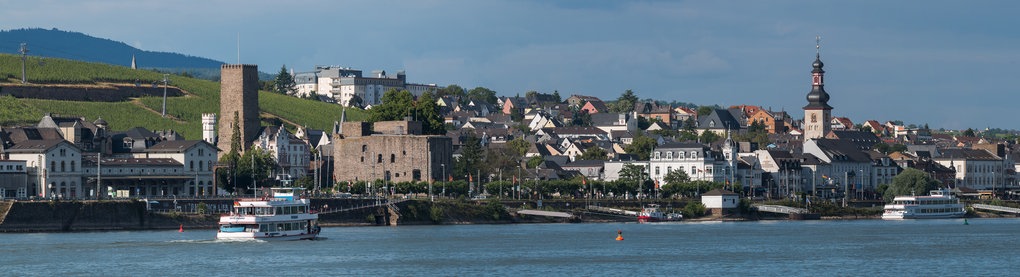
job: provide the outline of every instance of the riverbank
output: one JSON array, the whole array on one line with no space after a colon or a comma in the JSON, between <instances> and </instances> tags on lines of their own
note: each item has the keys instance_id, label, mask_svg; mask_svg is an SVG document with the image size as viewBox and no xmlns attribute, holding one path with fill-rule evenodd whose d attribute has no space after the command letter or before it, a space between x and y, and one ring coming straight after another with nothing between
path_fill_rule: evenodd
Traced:
<instances>
[{"instance_id":1,"label":"riverbank","mask_svg":"<svg viewBox=\"0 0 1020 277\"><path fill-rule=\"evenodd\" d=\"M517 200L468 200L446 199L431 201L422 199L408 200L387 205L374 206L375 199L312 199L312 208L324 210L320 215L320 226L332 227L423 225L512 224L541 223L569 223L636 222L635 217L586 211L582 208L589 204L634 211L650 202L620 200L593 202L581 200L547 200L539 201ZM109 230L186 229L216 229L220 214L228 210L232 203L230 199L210 199L185 200L181 199L174 210L167 210L164 204L154 206L138 200L70 201L0 201L0 232L61 232ZM724 216L714 215L684 219L688 222L721 221L786 220L796 219L781 214L741 213L737 211ZM822 214L818 220L837 220L880 219L880 214L873 211L863 212L859 209L849 209L842 213ZM572 218L561 218L516 214L521 209L566 212L572 214ZM687 203L675 200L657 201L661 207L678 210ZM1013 217L1017 216L982 212L971 212L967 217Z\"/></svg>"}]
</instances>

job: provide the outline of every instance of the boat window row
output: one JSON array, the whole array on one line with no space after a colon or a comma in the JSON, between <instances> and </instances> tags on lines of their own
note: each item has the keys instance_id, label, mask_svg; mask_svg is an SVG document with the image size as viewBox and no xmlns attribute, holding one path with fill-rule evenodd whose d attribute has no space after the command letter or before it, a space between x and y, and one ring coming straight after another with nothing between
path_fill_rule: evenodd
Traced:
<instances>
[{"instance_id":1,"label":"boat window row","mask_svg":"<svg viewBox=\"0 0 1020 277\"><path fill-rule=\"evenodd\" d=\"M926 208L924 209L917 209L916 212L919 213L925 214L944 213L948 213L961 212L960 208Z\"/></svg>"},{"instance_id":2,"label":"boat window row","mask_svg":"<svg viewBox=\"0 0 1020 277\"><path fill-rule=\"evenodd\" d=\"M259 224L260 232L276 232L283 231L302 230L306 230L307 226L307 222L291 222L287 223L281 223Z\"/></svg>"},{"instance_id":3,"label":"boat window row","mask_svg":"<svg viewBox=\"0 0 1020 277\"><path fill-rule=\"evenodd\" d=\"M307 206L302 205L300 206L289 206L267 207L236 207L236 213L240 215L275 215L298 214L302 214L308 212Z\"/></svg>"}]
</instances>

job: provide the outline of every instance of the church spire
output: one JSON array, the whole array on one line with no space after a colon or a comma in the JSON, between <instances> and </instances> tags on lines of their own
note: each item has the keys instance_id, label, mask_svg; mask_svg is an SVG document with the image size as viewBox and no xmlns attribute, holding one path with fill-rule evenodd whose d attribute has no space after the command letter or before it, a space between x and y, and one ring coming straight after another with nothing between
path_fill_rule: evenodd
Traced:
<instances>
[{"instance_id":1,"label":"church spire","mask_svg":"<svg viewBox=\"0 0 1020 277\"><path fill-rule=\"evenodd\" d=\"M829 97L828 93L824 90L824 75L823 64L820 58L820 36L816 36L816 58L812 64L812 88L806 97L808 104L804 108L805 116L803 126L805 142L810 139L824 138L830 130L831 112L832 108L828 103Z\"/></svg>"},{"instance_id":2,"label":"church spire","mask_svg":"<svg viewBox=\"0 0 1020 277\"><path fill-rule=\"evenodd\" d=\"M808 105L803 108L808 109L833 109L827 103L829 96L824 89L824 75L825 71L823 69L824 64L820 59L820 36L816 36L816 59L812 64L813 69L812 72L812 89L807 96Z\"/></svg>"}]
</instances>

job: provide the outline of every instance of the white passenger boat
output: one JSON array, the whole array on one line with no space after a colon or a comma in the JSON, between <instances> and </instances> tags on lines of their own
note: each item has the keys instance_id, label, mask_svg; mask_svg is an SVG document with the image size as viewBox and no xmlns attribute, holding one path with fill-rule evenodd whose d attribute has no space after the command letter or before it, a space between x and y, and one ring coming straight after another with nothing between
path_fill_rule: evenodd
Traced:
<instances>
[{"instance_id":1,"label":"white passenger boat","mask_svg":"<svg viewBox=\"0 0 1020 277\"><path fill-rule=\"evenodd\" d=\"M932 190L929 196L896 196L892 203L885 205L884 212L882 216L883 219L917 219L940 218L958 218L965 215L964 205L955 197L945 190Z\"/></svg>"},{"instance_id":2,"label":"white passenger boat","mask_svg":"<svg viewBox=\"0 0 1020 277\"><path fill-rule=\"evenodd\" d=\"M301 199L302 188L271 188L271 194L265 197L252 199L240 199L234 202L231 213L220 216L217 239L247 239L270 240L292 240L315 239L321 230L318 224L318 214L310 209L310 199Z\"/></svg>"}]
</instances>

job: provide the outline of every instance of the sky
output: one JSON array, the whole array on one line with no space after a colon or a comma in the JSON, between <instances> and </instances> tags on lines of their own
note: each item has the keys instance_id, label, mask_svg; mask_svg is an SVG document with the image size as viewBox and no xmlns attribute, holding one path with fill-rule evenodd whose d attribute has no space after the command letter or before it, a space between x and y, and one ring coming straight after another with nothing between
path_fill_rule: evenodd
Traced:
<instances>
[{"instance_id":1,"label":"sky","mask_svg":"<svg viewBox=\"0 0 1020 277\"><path fill-rule=\"evenodd\" d=\"M802 118L816 47L816 35L821 37L820 49L833 116L849 117L853 122L901 120L906 123L949 129L984 128L1018 129L1015 108L1020 96L1017 92L1017 65L1020 60L1019 1L643 1L573 0L569 1L509 0L333 1L304 0L270 1L213 0L184 2L132 0L68 1L45 0L26 1L0 0L0 29L55 28L123 42L143 50L173 52L236 63L257 64L262 72L276 73L282 65L300 72L313 70L316 65L336 65L365 70L406 71L408 82L489 88L506 97L531 92L590 95L613 101L629 88L641 98L709 105L757 105Z\"/></svg>"}]
</instances>

